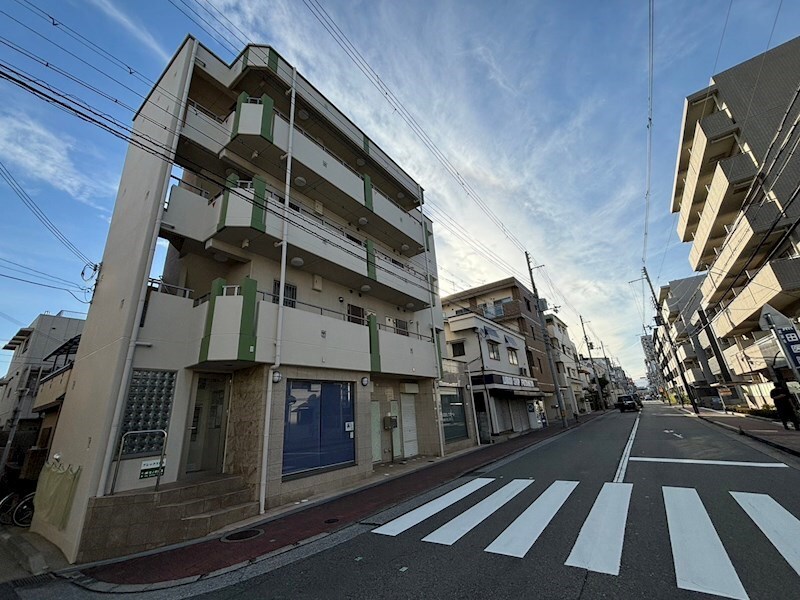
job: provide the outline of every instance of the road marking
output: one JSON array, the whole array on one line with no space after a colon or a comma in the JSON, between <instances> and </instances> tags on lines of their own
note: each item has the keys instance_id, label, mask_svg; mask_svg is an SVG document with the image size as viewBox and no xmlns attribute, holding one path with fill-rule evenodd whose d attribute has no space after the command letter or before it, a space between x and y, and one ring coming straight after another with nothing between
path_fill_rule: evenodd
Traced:
<instances>
[{"instance_id":1,"label":"road marking","mask_svg":"<svg viewBox=\"0 0 800 600\"><path fill-rule=\"evenodd\" d=\"M662 487L677 583L679 588L741 600L748 600L747 595L703 505L701 499L694 488Z\"/></svg>"},{"instance_id":2,"label":"road marking","mask_svg":"<svg viewBox=\"0 0 800 600\"><path fill-rule=\"evenodd\" d=\"M515 479L474 506L422 539L424 541L447 545L453 544L501 507L530 485L534 480L525 480Z\"/></svg>"},{"instance_id":3,"label":"road marking","mask_svg":"<svg viewBox=\"0 0 800 600\"><path fill-rule=\"evenodd\" d=\"M641 415L639 412L636 419L630 435L624 450L614 478L613 482L618 483L623 482L632 446L638 427Z\"/></svg>"},{"instance_id":4,"label":"road marking","mask_svg":"<svg viewBox=\"0 0 800 600\"><path fill-rule=\"evenodd\" d=\"M761 530L794 570L800 575L800 521L796 518L770 496L763 494L740 492L730 492L736 501Z\"/></svg>"},{"instance_id":5,"label":"road marking","mask_svg":"<svg viewBox=\"0 0 800 600\"><path fill-rule=\"evenodd\" d=\"M575 481L555 481L513 522L484 550L487 552L523 558L575 488L579 482Z\"/></svg>"},{"instance_id":6,"label":"road marking","mask_svg":"<svg viewBox=\"0 0 800 600\"><path fill-rule=\"evenodd\" d=\"M372 533L395 536L403 532L462 499L475 491L492 482L494 478L476 478L457 488L407 513L372 531Z\"/></svg>"},{"instance_id":7,"label":"road marking","mask_svg":"<svg viewBox=\"0 0 800 600\"><path fill-rule=\"evenodd\" d=\"M633 483L605 483L580 531L579 535L565 565L584 568L590 571L615 575L619 573L626 521Z\"/></svg>"},{"instance_id":8,"label":"road marking","mask_svg":"<svg viewBox=\"0 0 800 600\"><path fill-rule=\"evenodd\" d=\"M789 468L786 464L778 462L769 462L765 463L759 462L735 461L713 460L689 459L685 459L658 457L629 457L629 461L640 462L667 463L707 465L757 467L764 468Z\"/></svg>"}]
</instances>

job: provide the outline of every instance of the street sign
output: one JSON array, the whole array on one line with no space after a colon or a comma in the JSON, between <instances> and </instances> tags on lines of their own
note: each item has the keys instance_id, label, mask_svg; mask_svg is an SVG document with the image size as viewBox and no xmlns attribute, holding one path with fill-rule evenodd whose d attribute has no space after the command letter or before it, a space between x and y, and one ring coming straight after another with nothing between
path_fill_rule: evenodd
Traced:
<instances>
[{"instance_id":1,"label":"street sign","mask_svg":"<svg viewBox=\"0 0 800 600\"><path fill-rule=\"evenodd\" d=\"M775 331L782 345L785 349L787 354L787 360L789 360L794 368L800 368L800 336L797 331L792 325L787 327L777 327Z\"/></svg>"}]
</instances>

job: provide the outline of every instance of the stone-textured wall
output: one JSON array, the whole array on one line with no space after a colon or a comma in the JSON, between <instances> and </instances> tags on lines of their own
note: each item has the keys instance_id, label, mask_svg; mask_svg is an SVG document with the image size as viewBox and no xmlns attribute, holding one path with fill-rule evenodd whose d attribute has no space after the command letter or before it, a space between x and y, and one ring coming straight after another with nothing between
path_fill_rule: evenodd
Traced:
<instances>
[{"instance_id":1,"label":"stone-textured wall","mask_svg":"<svg viewBox=\"0 0 800 600\"><path fill-rule=\"evenodd\" d=\"M256 498L260 479L263 415L267 384L268 368L262 364L248 369L237 371L233 377L229 402L227 433L227 445L225 463L225 472L241 476Z\"/></svg>"},{"instance_id":2,"label":"stone-textured wall","mask_svg":"<svg viewBox=\"0 0 800 600\"><path fill-rule=\"evenodd\" d=\"M415 407L417 426L417 438L420 454L430 456L439 456L441 452L439 440L440 431L439 426L438 401L435 397L432 380L423 380L418 382L419 391L415 396Z\"/></svg>"}]
</instances>

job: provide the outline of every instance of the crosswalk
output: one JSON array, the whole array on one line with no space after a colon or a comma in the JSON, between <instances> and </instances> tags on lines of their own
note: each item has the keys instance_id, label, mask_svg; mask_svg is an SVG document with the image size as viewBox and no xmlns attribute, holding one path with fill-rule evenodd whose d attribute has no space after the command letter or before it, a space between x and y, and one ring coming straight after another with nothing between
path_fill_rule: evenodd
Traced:
<instances>
[{"instance_id":1,"label":"crosswalk","mask_svg":"<svg viewBox=\"0 0 800 600\"><path fill-rule=\"evenodd\" d=\"M741 600L748 600L748 595L697 491L693 488L662 486L662 492L677 588ZM622 553L633 483L605 483L593 504L564 563L568 566L611 575L619 575ZM578 486L580 482L557 480L552 483L497 535L484 552L523 559ZM797 574L800 575L800 521L770 496L766 494L731 491L731 496ZM534 479L515 479L506 483L421 539L429 543L452 546L534 484ZM476 478L375 529L371 533L395 537L462 501L481 489L500 482L492 478Z\"/></svg>"}]
</instances>

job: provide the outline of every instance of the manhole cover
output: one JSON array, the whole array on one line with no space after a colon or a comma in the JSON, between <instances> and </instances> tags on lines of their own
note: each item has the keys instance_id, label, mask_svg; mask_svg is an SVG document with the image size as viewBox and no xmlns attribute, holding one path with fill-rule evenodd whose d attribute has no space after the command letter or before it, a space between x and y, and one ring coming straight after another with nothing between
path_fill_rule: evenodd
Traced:
<instances>
[{"instance_id":1,"label":"manhole cover","mask_svg":"<svg viewBox=\"0 0 800 600\"><path fill-rule=\"evenodd\" d=\"M255 529L249 529L233 532L222 537L221 542L239 542L249 540L264 534L263 530L253 528Z\"/></svg>"},{"instance_id":2,"label":"manhole cover","mask_svg":"<svg viewBox=\"0 0 800 600\"><path fill-rule=\"evenodd\" d=\"M338 522L340 520L337 518L329 518L331 519L327 519L324 521L326 524L330 524Z\"/></svg>"}]
</instances>

